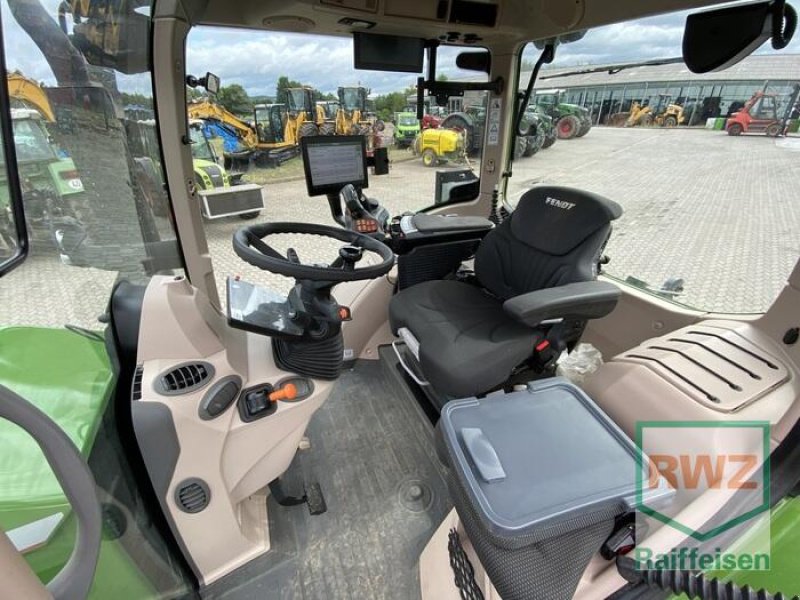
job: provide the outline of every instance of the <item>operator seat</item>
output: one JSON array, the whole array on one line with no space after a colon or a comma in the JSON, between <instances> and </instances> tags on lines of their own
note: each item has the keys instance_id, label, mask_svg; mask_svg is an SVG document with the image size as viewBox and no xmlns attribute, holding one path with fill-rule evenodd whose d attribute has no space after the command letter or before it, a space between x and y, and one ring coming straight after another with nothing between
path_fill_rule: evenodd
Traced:
<instances>
[{"instance_id":1,"label":"operator seat","mask_svg":"<svg viewBox=\"0 0 800 600\"><path fill-rule=\"evenodd\" d=\"M620 295L619 289L611 283L596 281L602 254L611 232L611 222L621 216L623 210L617 203L596 194L561 186L539 185L526 192L511 215L485 237L476 251L475 264L476 284L453 280L426 281L401 291L392 298L389 309L391 330L407 339L409 332L419 345L415 356L418 369L436 391L455 398L482 394L506 382L518 366L532 361L536 347L546 341L552 353L573 346L579 338L587 319L605 316L613 310Z\"/></svg>"}]
</instances>

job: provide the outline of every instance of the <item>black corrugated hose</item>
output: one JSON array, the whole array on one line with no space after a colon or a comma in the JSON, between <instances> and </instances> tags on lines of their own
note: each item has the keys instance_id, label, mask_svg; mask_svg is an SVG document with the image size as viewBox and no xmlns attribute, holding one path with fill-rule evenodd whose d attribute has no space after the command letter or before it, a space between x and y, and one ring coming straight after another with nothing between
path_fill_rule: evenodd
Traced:
<instances>
[{"instance_id":1,"label":"black corrugated hose","mask_svg":"<svg viewBox=\"0 0 800 600\"><path fill-rule=\"evenodd\" d=\"M800 600L800 596L787 596L779 592L772 594L764 589L754 590L747 586L739 586L732 582L723 582L716 578L710 578L703 574L684 570L637 570L635 560L626 556L619 556L617 560L617 568L620 574L628 581L632 583L642 583L652 588L658 588L678 594L686 594L690 599L707 600Z\"/></svg>"}]
</instances>

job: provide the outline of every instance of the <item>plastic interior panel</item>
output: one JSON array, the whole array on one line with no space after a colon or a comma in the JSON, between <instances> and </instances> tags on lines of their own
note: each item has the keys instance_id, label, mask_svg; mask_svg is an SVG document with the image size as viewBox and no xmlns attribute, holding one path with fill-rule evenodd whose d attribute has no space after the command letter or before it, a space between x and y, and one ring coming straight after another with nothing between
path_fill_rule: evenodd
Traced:
<instances>
[{"instance_id":1,"label":"plastic interior panel","mask_svg":"<svg viewBox=\"0 0 800 600\"><path fill-rule=\"evenodd\" d=\"M488 530L499 537L515 537L536 531L540 528L575 519L617 503L621 512L631 508L636 491L637 452L633 443L599 408L586 394L565 379L552 378L529 384L528 390L501 395L452 401L442 411L441 424L446 444L472 502ZM496 453L506 478L491 482L483 481L466 452L461 431L479 427ZM654 491L649 501L671 496L671 489L662 488Z\"/></svg>"},{"instance_id":2,"label":"plastic interior panel","mask_svg":"<svg viewBox=\"0 0 800 600\"><path fill-rule=\"evenodd\" d=\"M696 325L684 328L662 337L647 341L643 345L622 354L617 359L645 365L678 387L695 400L707 407L722 412L733 412L757 400L790 379L788 369L779 359L731 330L714 327Z\"/></svg>"}]
</instances>

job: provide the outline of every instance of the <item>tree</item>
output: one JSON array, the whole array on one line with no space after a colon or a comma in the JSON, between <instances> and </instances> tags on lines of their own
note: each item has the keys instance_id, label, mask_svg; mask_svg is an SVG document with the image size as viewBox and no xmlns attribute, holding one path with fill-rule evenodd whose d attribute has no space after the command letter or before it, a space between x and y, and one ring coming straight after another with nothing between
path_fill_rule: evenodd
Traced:
<instances>
[{"instance_id":1,"label":"tree","mask_svg":"<svg viewBox=\"0 0 800 600\"><path fill-rule=\"evenodd\" d=\"M59 86L66 86L75 85L84 86L89 84L91 78L84 57L73 45L68 37L38 0L9 0L8 5L12 14L21 27L40 49L53 72Z\"/></svg>"},{"instance_id":2,"label":"tree","mask_svg":"<svg viewBox=\"0 0 800 600\"><path fill-rule=\"evenodd\" d=\"M131 106L140 106L152 109L153 107L153 101L151 97L138 93L131 93L121 92L121 101L124 107Z\"/></svg>"},{"instance_id":3,"label":"tree","mask_svg":"<svg viewBox=\"0 0 800 600\"><path fill-rule=\"evenodd\" d=\"M240 84L229 84L231 85L221 87L217 95L217 102L223 106L232 113L237 114L249 114L253 108L253 104L246 90Z\"/></svg>"},{"instance_id":4,"label":"tree","mask_svg":"<svg viewBox=\"0 0 800 600\"><path fill-rule=\"evenodd\" d=\"M384 95L380 95L375 98L375 108L378 115L382 120L391 120L395 112L402 112L408 105L408 96L413 94L409 92L412 88L408 88L402 92L394 92Z\"/></svg>"}]
</instances>

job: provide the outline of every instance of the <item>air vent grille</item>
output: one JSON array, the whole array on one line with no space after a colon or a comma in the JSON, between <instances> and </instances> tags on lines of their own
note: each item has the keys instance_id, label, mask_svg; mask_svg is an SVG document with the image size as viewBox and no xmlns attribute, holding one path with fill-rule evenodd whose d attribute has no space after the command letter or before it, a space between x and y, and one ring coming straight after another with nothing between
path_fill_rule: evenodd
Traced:
<instances>
[{"instance_id":1,"label":"air vent grille","mask_svg":"<svg viewBox=\"0 0 800 600\"><path fill-rule=\"evenodd\" d=\"M143 369L143 365L137 365L133 376L131 394L132 400L136 401L141 399L142 395L142 385Z\"/></svg>"},{"instance_id":2,"label":"air vent grille","mask_svg":"<svg viewBox=\"0 0 800 600\"><path fill-rule=\"evenodd\" d=\"M211 364L204 362L193 362L179 365L161 374L156 381L157 391L163 395L177 395L189 393L198 390L208 383L213 377L214 373L214 369Z\"/></svg>"},{"instance_id":3,"label":"air vent grille","mask_svg":"<svg viewBox=\"0 0 800 600\"><path fill-rule=\"evenodd\" d=\"M202 511L208 506L210 499L210 491L207 485L203 480L197 479L187 479L180 484L176 490L175 495L175 501L181 510L188 513L196 513Z\"/></svg>"}]
</instances>

